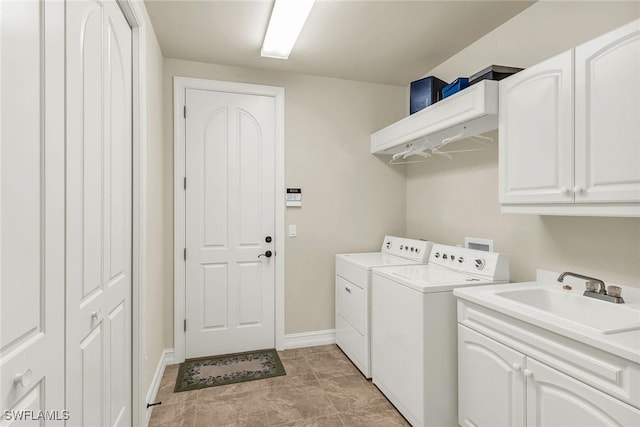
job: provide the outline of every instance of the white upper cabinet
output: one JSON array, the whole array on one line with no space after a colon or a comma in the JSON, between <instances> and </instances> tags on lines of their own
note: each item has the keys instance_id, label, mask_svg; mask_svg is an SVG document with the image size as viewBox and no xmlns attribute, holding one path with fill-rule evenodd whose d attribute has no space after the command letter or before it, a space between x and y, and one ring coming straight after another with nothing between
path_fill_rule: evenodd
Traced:
<instances>
[{"instance_id":1,"label":"white upper cabinet","mask_svg":"<svg viewBox=\"0 0 640 427\"><path fill-rule=\"evenodd\" d=\"M640 216L640 77L640 21L636 21L527 69L500 82L500 108L499 119L500 141L500 201L503 212L566 215Z\"/></svg>"},{"instance_id":2,"label":"white upper cabinet","mask_svg":"<svg viewBox=\"0 0 640 427\"><path fill-rule=\"evenodd\" d=\"M575 49L575 156L576 160L575 167L576 202L584 203L599 202L640 202L640 25L637 21L580 46Z\"/></svg>"},{"instance_id":3,"label":"white upper cabinet","mask_svg":"<svg viewBox=\"0 0 640 427\"><path fill-rule=\"evenodd\" d=\"M500 142L499 147L501 203L565 203L573 201L573 194L569 191L573 186L573 81L573 51L568 51L520 72L500 82L500 117L499 122Z\"/></svg>"}]
</instances>

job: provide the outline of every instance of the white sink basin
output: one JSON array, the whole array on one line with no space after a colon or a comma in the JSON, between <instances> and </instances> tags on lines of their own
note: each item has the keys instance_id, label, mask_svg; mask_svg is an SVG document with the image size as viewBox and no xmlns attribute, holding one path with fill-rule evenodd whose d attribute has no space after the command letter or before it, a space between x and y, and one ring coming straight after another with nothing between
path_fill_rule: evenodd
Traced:
<instances>
[{"instance_id":1,"label":"white sink basin","mask_svg":"<svg viewBox=\"0 0 640 427\"><path fill-rule=\"evenodd\" d=\"M640 311L625 307L624 304L617 304L590 298L574 292L575 293L544 288L497 291L495 295L499 296L535 309L543 311L556 317L594 329L603 334L611 334L640 329Z\"/></svg>"}]
</instances>

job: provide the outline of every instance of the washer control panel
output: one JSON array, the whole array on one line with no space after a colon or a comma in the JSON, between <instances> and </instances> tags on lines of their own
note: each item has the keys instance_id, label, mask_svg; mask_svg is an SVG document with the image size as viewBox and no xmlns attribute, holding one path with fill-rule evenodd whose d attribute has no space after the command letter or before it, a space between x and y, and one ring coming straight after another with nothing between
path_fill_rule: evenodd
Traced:
<instances>
[{"instance_id":1,"label":"washer control panel","mask_svg":"<svg viewBox=\"0 0 640 427\"><path fill-rule=\"evenodd\" d=\"M380 252L403 257L422 262L426 262L430 254L430 251L433 243L428 241L422 240L410 239L392 236L385 236L381 250Z\"/></svg>"},{"instance_id":2,"label":"washer control panel","mask_svg":"<svg viewBox=\"0 0 640 427\"><path fill-rule=\"evenodd\" d=\"M429 259L429 264L439 265L455 271L482 276L488 279L503 280L508 280L509 276L508 263L507 255L493 252L482 251L447 245L434 244Z\"/></svg>"}]
</instances>

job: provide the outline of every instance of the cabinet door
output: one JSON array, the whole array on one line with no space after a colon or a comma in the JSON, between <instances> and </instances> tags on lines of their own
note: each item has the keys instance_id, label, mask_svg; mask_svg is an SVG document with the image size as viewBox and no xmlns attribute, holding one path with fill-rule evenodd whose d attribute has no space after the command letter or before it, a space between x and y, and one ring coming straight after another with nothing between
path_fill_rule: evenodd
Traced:
<instances>
[{"instance_id":1,"label":"cabinet door","mask_svg":"<svg viewBox=\"0 0 640 427\"><path fill-rule=\"evenodd\" d=\"M576 202L640 202L640 77L640 20L629 24L575 48L575 94L576 104L575 166Z\"/></svg>"},{"instance_id":2,"label":"cabinet door","mask_svg":"<svg viewBox=\"0 0 640 427\"><path fill-rule=\"evenodd\" d=\"M640 411L614 398L528 357L525 372L527 379L527 426L578 426L582 427L593 426L640 426Z\"/></svg>"},{"instance_id":3,"label":"cabinet door","mask_svg":"<svg viewBox=\"0 0 640 427\"><path fill-rule=\"evenodd\" d=\"M573 51L568 51L520 72L500 82L499 143L500 202L504 204L557 203L573 203L573 169Z\"/></svg>"},{"instance_id":4,"label":"cabinet door","mask_svg":"<svg viewBox=\"0 0 640 427\"><path fill-rule=\"evenodd\" d=\"M462 325L458 325L459 403L458 423L462 426L486 427L499 426L523 426L525 419L524 413L525 385L521 370L525 362L525 356Z\"/></svg>"}]
</instances>

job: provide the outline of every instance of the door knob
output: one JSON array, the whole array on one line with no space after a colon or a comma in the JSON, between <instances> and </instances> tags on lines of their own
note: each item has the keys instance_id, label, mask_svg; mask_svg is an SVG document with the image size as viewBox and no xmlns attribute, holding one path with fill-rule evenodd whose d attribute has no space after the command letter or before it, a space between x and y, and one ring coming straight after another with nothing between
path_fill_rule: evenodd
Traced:
<instances>
[{"instance_id":1,"label":"door knob","mask_svg":"<svg viewBox=\"0 0 640 427\"><path fill-rule=\"evenodd\" d=\"M96 321L100 321L101 319L101 310L99 309L96 310L91 312L91 319Z\"/></svg>"},{"instance_id":2,"label":"door knob","mask_svg":"<svg viewBox=\"0 0 640 427\"><path fill-rule=\"evenodd\" d=\"M523 372L525 377L529 378L533 377L533 372L528 369L524 369L524 371Z\"/></svg>"},{"instance_id":3,"label":"door knob","mask_svg":"<svg viewBox=\"0 0 640 427\"><path fill-rule=\"evenodd\" d=\"M573 188L573 192L577 194L581 194L584 190L581 186L577 186L577 185Z\"/></svg>"},{"instance_id":4,"label":"door knob","mask_svg":"<svg viewBox=\"0 0 640 427\"><path fill-rule=\"evenodd\" d=\"M258 258L264 256L267 258L269 258L273 255L272 251L268 250L263 254L258 255Z\"/></svg>"},{"instance_id":5,"label":"door knob","mask_svg":"<svg viewBox=\"0 0 640 427\"><path fill-rule=\"evenodd\" d=\"M32 371L29 369L27 369L23 372L18 374L14 377L14 384L19 384L23 387L28 387L31 383L32 375Z\"/></svg>"}]
</instances>

